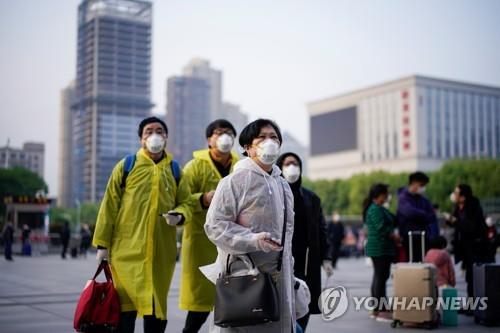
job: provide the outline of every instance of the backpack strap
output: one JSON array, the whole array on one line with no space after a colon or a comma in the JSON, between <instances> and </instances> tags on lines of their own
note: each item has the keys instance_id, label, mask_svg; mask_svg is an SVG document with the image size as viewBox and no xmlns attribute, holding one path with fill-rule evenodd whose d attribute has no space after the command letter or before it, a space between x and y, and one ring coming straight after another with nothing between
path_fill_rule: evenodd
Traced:
<instances>
[{"instance_id":1,"label":"backpack strap","mask_svg":"<svg viewBox=\"0 0 500 333\"><path fill-rule=\"evenodd\" d=\"M121 189L125 189L126 181L127 178L129 174L133 168L135 164L136 159L136 155L134 154L130 154L125 157L125 159L122 177L120 188L121 186Z\"/></svg>"},{"instance_id":2,"label":"backpack strap","mask_svg":"<svg viewBox=\"0 0 500 333\"><path fill-rule=\"evenodd\" d=\"M172 160L171 163L171 167L172 173L176 182L177 187L178 186L180 181L181 175L181 170L179 164L176 160Z\"/></svg>"}]
</instances>

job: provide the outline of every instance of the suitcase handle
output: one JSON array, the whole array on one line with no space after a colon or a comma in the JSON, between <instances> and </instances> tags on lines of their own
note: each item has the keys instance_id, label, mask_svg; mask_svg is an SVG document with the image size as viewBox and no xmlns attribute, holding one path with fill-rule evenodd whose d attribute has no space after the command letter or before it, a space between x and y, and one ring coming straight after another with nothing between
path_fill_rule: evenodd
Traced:
<instances>
[{"instance_id":1,"label":"suitcase handle","mask_svg":"<svg viewBox=\"0 0 500 333\"><path fill-rule=\"evenodd\" d=\"M414 233L416 235L420 234L421 236L421 256L422 262L423 262L425 254L425 231L410 231L408 232L409 240L409 263L413 262L413 237Z\"/></svg>"}]
</instances>

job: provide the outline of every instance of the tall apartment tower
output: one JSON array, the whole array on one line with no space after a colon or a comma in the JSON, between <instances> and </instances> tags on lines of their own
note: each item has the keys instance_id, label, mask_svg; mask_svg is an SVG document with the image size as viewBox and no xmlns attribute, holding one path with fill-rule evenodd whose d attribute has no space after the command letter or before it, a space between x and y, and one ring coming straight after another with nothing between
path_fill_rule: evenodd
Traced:
<instances>
[{"instance_id":1,"label":"tall apartment tower","mask_svg":"<svg viewBox=\"0 0 500 333\"><path fill-rule=\"evenodd\" d=\"M241 111L241 109L239 105L228 102L223 102L222 107L223 112L220 117L230 121L237 131L239 135L244 127L248 124L248 115Z\"/></svg>"},{"instance_id":2,"label":"tall apartment tower","mask_svg":"<svg viewBox=\"0 0 500 333\"><path fill-rule=\"evenodd\" d=\"M107 182L114 165L127 154L135 152L139 147L137 132L138 123L144 118L150 115L152 105L150 97L152 3L135 0L83 0L78 9L78 41L77 60L76 101L73 107L72 178L73 200L99 202L103 196Z\"/></svg>"},{"instance_id":3,"label":"tall apartment tower","mask_svg":"<svg viewBox=\"0 0 500 333\"><path fill-rule=\"evenodd\" d=\"M193 58L183 69L183 75L186 77L198 78L206 81L209 88L209 122L219 118L223 118L222 93L222 72L211 67L209 61L201 58Z\"/></svg>"},{"instance_id":4,"label":"tall apartment tower","mask_svg":"<svg viewBox=\"0 0 500 333\"><path fill-rule=\"evenodd\" d=\"M73 151L72 147L73 127L73 122L71 106L75 104L76 100L75 87L75 83L73 80L66 88L62 90L60 96L61 100L60 109L60 121L59 156L58 191L58 198L57 202L60 207L70 207L74 205L74 202L72 190L72 157Z\"/></svg>"},{"instance_id":5,"label":"tall apartment tower","mask_svg":"<svg viewBox=\"0 0 500 333\"><path fill-rule=\"evenodd\" d=\"M169 130L168 149L173 153L174 157L179 163L183 164L192 159L192 151L202 149L207 147L205 133L205 129L209 122L210 96L210 88L208 84L205 80L196 78L180 76L168 78L167 87L167 123Z\"/></svg>"}]
</instances>

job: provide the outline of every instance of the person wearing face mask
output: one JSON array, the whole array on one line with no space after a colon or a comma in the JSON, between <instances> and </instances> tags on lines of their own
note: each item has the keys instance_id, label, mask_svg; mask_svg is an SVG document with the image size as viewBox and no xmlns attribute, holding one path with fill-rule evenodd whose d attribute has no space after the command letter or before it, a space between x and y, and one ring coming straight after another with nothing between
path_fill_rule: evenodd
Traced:
<instances>
[{"instance_id":1,"label":"person wearing face mask","mask_svg":"<svg viewBox=\"0 0 500 333\"><path fill-rule=\"evenodd\" d=\"M181 175L178 183L173 171L171 154L166 153L165 149L167 142L168 129L163 121L155 117L145 118L140 124L138 131L141 147L135 156L133 167L126 173L126 158L117 163L111 174L98 214L93 240L93 245L98 248L97 257L99 263L105 259L110 262L115 286L119 296L121 311L118 332L123 333L134 332L136 316L144 317L144 333L164 333L167 323L166 301L176 262L176 225L191 218L191 199L188 181Z\"/></svg>"},{"instance_id":2,"label":"person wearing face mask","mask_svg":"<svg viewBox=\"0 0 500 333\"><path fill-rule=\"evenodd\" d=\"M487 227L482 208L479 201L473 194L471 187L466 184L460 184L455 189L450 198L455 205L453 215L445 214L445 218L450 225L455 228L454 241L454 249L455 263L463 262L465 270L465 279L467 283L467 292L469 297L473 297L473 264L487 261L487 250L488 246L487 235ZM471 311L465 311L466 314L471 314Z\"/></svg>"},{"instance_id":3,"label":"person wearing face mask","mask_svg":"<svg viewBox=\"0 0 500 333\"><path fill-rule=\"evenodd\" d=\"M282 171L282 175L289 184L292 190L294 198L294 233L292 241L292 253L295 261L294 266L294 275L299 279L304 280L309 288L312 300L318 300L321 293L321 266L329 277L333 275L333 268L330 253L330 248L327 239L325 218L322 211L320 198L313 192L301 186L302 182L302 162L298 155L288 152L280 156L276 164ZM297 321L305 333L310 314L321 314L317 301L313 301L309 303L309 313Z\"/></svg>"},{"instance_id":4,"label":"person wearing face mask","mask_svg":"<svg viewBox=\"0 0 500 333\"><path fill-rule=\"evenodd\" d=\"M193 152L193 159L187 163L184 169L184 176L190 184L193 211L192 218L185 222L183 233L182 250L182 274L179 304L180 309L188 311L183 332L185 333L198 332L206 320L213 308L215 300L215 286L200 272L199 267L213 263L218 255L215 245L207 238L203 228L207 212L218 184L221 179L229 175L238 159L237 154L232 151L236 131L231 123L223 119L218 119L209 124L206 130L208 149Z\"/></svg>"},{"instance_id":5,"label":"person wearing face mask","mask_svg":"<svg viewBox=\"0 0 500 333\"><path fill-rule=\"evenodd\" d=\"M334 269L337 268L337 262L340 256L340 254L342 243L346 235L345 227L343 222L341 221L341 217L338 211L334 211L332 215L332 221L328 224L327 229L327 233L331 249L331 253L332 265Z\"/></svg>"},{"instance_id":6,"label":"person wearing face mask","mask_svg":"<svg viewBox=\"0 0 500 333\"><path fill-rule=\"evenodd\" d=\"M294 218L293 207L293 194L286 180L281 177L281 170L274 164L278 158L282 139L280 129L272 120L259 119L245 126L239 138L239 142L247 157L236 164L233 172L219 182L208 210L204 228L208 238L217 246L218 254L216 262L217 269L220 273L225 270L228 255L237 270L239 262L235 257L244 257L248 254L259 271L269 273L276 278L278 292L280 315L280 321L258 325L230 328L215 327L215 332L252 332L291 333L295 325L294 280L292 259L292 242ZM285 243L281 244L284 221L286 221ZM282 269L278 272L278 262L283 248ZM248 271L245 265L239 268ZM287 208L285 213L285 199Z\"/></svg>"},{"instance_id":7,"label":"person wearing face mask","mask_svg":"<svg viewBox=\"0 0 500 333\"><path fill-rule=\"evenodd\" d=\"M371 296L379 300L377 304L381 304L380 300L386 296L386 283L390 275L390 267L395 258L396 252L396 244L400 241L399 237L395 231L396 224L395 217L384 205L388 200L389 194L388 185L384 184L376 184L371 187L368 195L363 204L363 220L367 228L367 241L365 249L366 256L372 259L374 271L371 288ZM386 308L377 308L369 315L379 321L391 321L392 317Z\"/></svg>"},{"instance_id":8,"label":"person wearing face mask","mask_svg":"<svg viewBox=\"0 0 500 333\"><path fill-rule=\"evenodd\" d=\"M439 235L439 229L436 215L431 203L424 195L426 186L429 182L429 177L425 174L421 172L416 172L409 175L409 184L406 188L402 188L398 190L397 220L400 234L403 239L403 245L408 255L409 251L409 246L408 231L426 231L426 244L431 239ZM414 262L422 262L424 258L421 257L420 241L413 241Z\"/></svg>"}]
</instances>

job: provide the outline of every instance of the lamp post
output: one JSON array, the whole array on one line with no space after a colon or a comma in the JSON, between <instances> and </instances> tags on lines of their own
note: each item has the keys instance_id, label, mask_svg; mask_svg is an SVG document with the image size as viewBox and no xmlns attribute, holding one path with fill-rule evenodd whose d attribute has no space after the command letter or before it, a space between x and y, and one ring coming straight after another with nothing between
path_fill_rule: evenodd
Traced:
<instances>
[{"instance_id":1,"label":"lamp post","mask_svg":"<svg viewBox=\"0 0 500 333\"><path fill-rule=\"evenodd\" d=\"M80 230L81 226L80 227L81 209L81 204L79 200L77 198L75 201L77 208L77 233Z\"/></svg>"}]
</instances>

